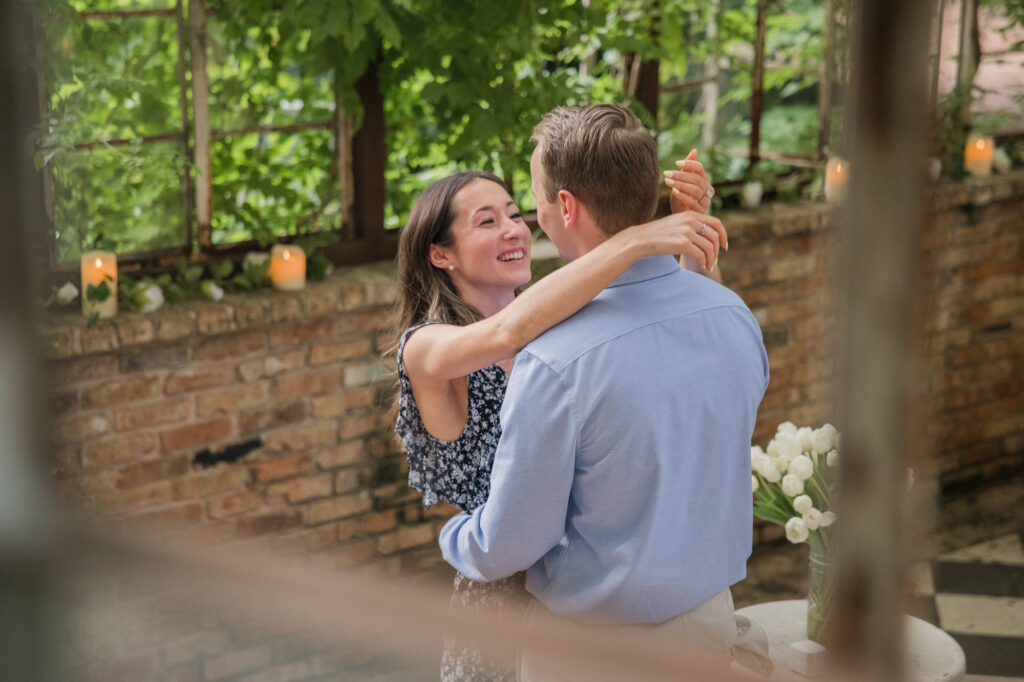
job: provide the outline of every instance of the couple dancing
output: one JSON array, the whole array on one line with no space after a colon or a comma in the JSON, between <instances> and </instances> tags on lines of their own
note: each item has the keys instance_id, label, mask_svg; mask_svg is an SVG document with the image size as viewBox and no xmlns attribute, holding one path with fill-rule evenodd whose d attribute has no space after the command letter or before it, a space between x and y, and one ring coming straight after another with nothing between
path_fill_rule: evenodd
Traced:
<instances>
[{"instance_id":1,"label":"couple dancing","mask_svg":"<svg viewBox=\"0 0 1024 682\"><path fill-rule=\"evenodd\" d=\"M768 366L759 326L740 298L715 281L718 250L728 245L724 226L706 213L714 190L693 154L665 179L673 188L673 215L642 225L654 216L660 172L654 140L636 117L622 105L555 108L534 128L531 174L539 224L568 264L519 294L530 279L530 231L499 178L484 172L460 173L429 185L415 204L400 239L398 265L400 282L397 359L400 387L396 429L408 454L410 486L423 493L425 506L444 498L462 511L447 522L439 537L444 558L457 570L452 604L462 608L502 608L532 621L549 617L620 628L624 634L662 637L719 657L725 667L745 628L738 628L729 586L743 578L751 547L752 501L749 484L749 448L757 410L768 382ZM442 680L531 680L623 678L606 670L601 673L522 651L515 660L490 656L449 637L442 659Z\"/></svg>"}]
</instances>

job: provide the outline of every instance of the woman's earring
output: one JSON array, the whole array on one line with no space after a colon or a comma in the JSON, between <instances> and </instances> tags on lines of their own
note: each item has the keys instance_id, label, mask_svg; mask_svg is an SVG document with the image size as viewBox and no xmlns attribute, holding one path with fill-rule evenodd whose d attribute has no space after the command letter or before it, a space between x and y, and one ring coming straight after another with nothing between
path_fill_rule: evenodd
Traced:
<instances>
[{"instance_id":1,"label":"woman's earring","mask_svg":"<svg viewBox=\"0 0 1024 682\"><path fill-rule=\"evenodd\" d=\"M449 265L448 268L449 271L453 271L454 269L454 265Z\"/></svg>"}]
</instances>

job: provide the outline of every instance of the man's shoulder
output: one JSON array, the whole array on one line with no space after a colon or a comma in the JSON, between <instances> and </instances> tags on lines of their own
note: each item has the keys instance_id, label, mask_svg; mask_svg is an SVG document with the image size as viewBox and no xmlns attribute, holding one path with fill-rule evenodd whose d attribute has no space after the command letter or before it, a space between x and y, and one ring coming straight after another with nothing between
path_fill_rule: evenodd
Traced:
<instances>
[{"instance_id":1,"label":"man's shoulder","mask_svg":"<svg viewBox=\"0 0 1024 682\"><path fill-rule=\"evenodd\" d=\"M751 315L749 309L738 295L709 278L680 269L660 277L608 288L577 313L539 336L525 347L525 351L557 372L591 350L621 336L648 325L701 313L718 308L738 308L743 315Z\"/></svg>"}]
</instances>

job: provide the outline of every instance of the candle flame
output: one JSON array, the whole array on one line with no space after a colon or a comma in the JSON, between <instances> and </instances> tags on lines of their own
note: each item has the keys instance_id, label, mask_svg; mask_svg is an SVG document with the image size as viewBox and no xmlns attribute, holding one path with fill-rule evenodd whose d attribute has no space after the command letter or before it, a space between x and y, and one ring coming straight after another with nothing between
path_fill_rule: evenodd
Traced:
<instances>
[{"instance_id":1,"label":"candle flame","mask_svg":"<svg viewBox=\"0 0 1024 682\"><path fill-rule=\"evenodd\" d=\"M291 256L290 250L284 249L283 251L282 257L284 260L288 260L292 257Z\"/></svg>"},{"instance_id":2,"label":"candle flame","mask_svg":"<svg viewBox=\"0 0 1024 682\"><path fill-rule=\"evenodd\" d=\"M837 173L838 174L842 174L844 171L844 167L843 165L840 161L838 164L837 162L835 169Z\"/></svg>"},{"instance_id":3,"label":"candle flame","mask_svg":"<svg viewBox=\"0 0 1024 682\"><path fill-rule=\"evenodd\" d=\"M97 257L95 261L95 267L97 268L101 268L103 263L101 258Z\"/></svg>"},{"instance_id":4,"label":"candle flame","mask_svg":"<svg viewBox=\"0 0 1024 682\"><path fill-rule=\"evenodd\" d=\"M984 140L979 138L976 142L976 146L979 150L984 149L986 145Z\"/></svg>"}]
</instances>

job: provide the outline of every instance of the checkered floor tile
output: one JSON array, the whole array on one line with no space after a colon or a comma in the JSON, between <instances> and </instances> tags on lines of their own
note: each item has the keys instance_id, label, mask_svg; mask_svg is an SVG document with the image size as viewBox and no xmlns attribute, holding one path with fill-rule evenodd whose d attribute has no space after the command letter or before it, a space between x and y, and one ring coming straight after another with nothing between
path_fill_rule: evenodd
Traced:
<instances>
[{"instance_id":1,"label":"checkered floor tile","mask_svg":"<svg viewBox=\"0 0 1024 682\"><path fill-rule=\"evenodd\" d=\"M938 556L927 564L918 566L914 574L915 588L918 598L914 614L940 627L956 639L964 649L967 663L967 682L1024 682L1024 541L1021 534L1016 533Z\"/></svg>"}]
</instances>

